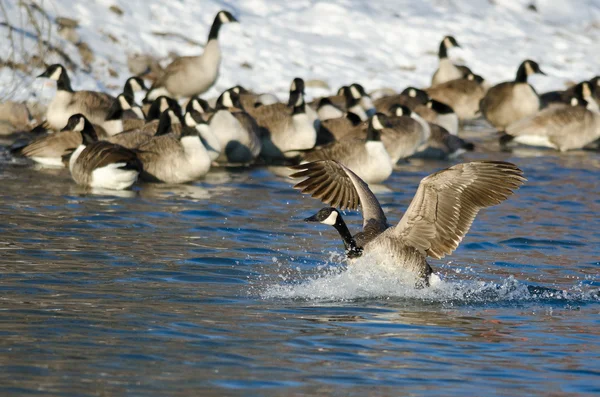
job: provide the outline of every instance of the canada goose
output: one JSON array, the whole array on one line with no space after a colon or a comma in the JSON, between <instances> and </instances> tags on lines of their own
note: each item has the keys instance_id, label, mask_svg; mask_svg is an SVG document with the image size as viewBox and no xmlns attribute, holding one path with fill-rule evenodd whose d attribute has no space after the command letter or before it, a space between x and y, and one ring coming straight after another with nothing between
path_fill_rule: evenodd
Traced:
<instances>
[{"instance_id":1,"label":"canada goose","mask_svg":"<svg viewBox=\"0 0 600 397\"><path fill-rule=\"evenodd\" d=\"M361 124L362 121L358 115L349 112L340 117L326 120L322 120L319 128L317 132L317 138L316 145L318 146L340 140L345 136L352 132L354 128Z\"/></svg>"},{"instance_id":2,"label":"canada goose","mask_svg":"<svg viewBox=\"0 0 600 397\"><path fill-rule=\"evenodd\" d=\"M477 118L479 115L479 104L485 95L486 90L483 84L483 78L474 74L470 74L466 77L452 80L433 86L426 90L429 97L443 103L451 105L454 111L460 120L468 120Z\"/></svg>"},{"instance_id":3,"label":"canada goose","mask_svg":"<svg viewBox=\"0 0 600 397\"><path fill-rule=\"evenodd\" d=\"M321 122L333 119L341 118L345 115L345 111L341 108L337 107L329 98L325 97L320 99L318 103L317 109L317 113L318 117L321 121Z\"/></svg>"},{"instance_id":4,"label":"canada goose","mask_svg":"<svg viewBox=\"0 0 600 397\"><path fill-rule=\"evenodd\" d=\"M82 142L72 154L69 161L69 167L72 177L77 184L86 186L116 190L122 190L131 186L137 179L143 167L135 152L122 146L103 141L98 141L94 130L85 129L81 130Z\"/></svg>"},{"instance_id":5,"label":"canada goose","mask_svg":"<svg viewBox=\"0 0 600 397\"><path fill-rule=\"evenodd\" d=\"M101 125L108 135L111 136L119 133L123 131L138 127L140 123L145 121L145 118L141 108L135 106L131 97L123 93L118 95L116 100L108 113L105 120Z\"/></svg>"},{"instance_id":6,"label":"canada goose","mask_svg":"<svg viewBox=\"0 0 600 397\"><path fill-rule=\"evenodd\" d=\"M337 91L335 95L330 96L326 97L322 97L315 99L308 104L306 104L315 110L319 109L319 105L322 100L326 100L325 103L330 103L336 108L344 112L346 111L346 98L344 93L348 86L341 86Z\"/></svg>"},{"instance_id":7,"label":"canada goose","mask_svg":"<svg viewBox=\"0 0 600 397\"><path fill-rule=\"evenodd\" d=\"M431 85L432 87L449 81L462 78L472 71L465 66L454 65L448 57L447 51L451 48L456 47L461 47L453 36L445 36L440 44L438 53L439 63L438 69L434 72Z\"/></svg>"},{"instance_id":8,"label":"canada goose","mask_svg":"<svg viewBox=\"0 0 600 397\"><path fill-rule=\"evenodd\" d=\"M114 143L129 149L135 149L152 139L156 135L163 135L174 131L178 134L181 130L180 123L182 122L178 116L171 117L171 114L175 115L177 113L170 108L167 108L161 115L159 120L153 121L140 128L125 131L106 138L106 142Z\"/></svg>"},{"instance_id":9,"label":"canada goose","mask_svg":"<svg viewBox=\"0 0 600 397\"><path fill-rule=\"evenodd\" d=\"M131 103L135 103L135 92L147 92L147 88L144 83L143 79L137 76L132 76L126 80L123 91L123 94L129 98Z\"/></svg>"},{"instance_id":10,"label":"canada goose","mask_svg":"<svg viewBox=\"0 0 600 397\"><path fill-rule=\"evenodd\" d=\"M203 119L207 122L214 110L207 101L197 96L190 98L190 99L186 105L186 112L190 112L193 110L201 114Z\"/></svg>"},{"instance_id":11,"label":"canada goose","mask_svg":"<svg viewBox=\"0 0 600 397\"><path fill-rule=\"evenodd\" d=\"M417 158L436 159L442 160L455 158L463 154L468 151L473 151L475 147L473 143L468 142L457 136L449 133L445 128L433 123L429 123L430 131L430 136L423 148L411 157Z\"/></svg>"},{"instance_id":12,"label":"canada goose","mask_svg":"<svg viewBox=\"0 0 600 397\"><path fill-rule=\"evenodd\" d=\"M104 93L92 91L74 91L71 86L70 80L64 67L59 64L53 64L46 69L44 73L40 74L37 78L48 78L57 82L57 92L48 107L46 117L49 126L54 130L58 130L64 127L68 122L69 117L75 114L80 113L84 115L91 123L101 125L104 121L116 98Z\"/></svg>"},{"instance_id":13,"label":"canada goose","mask_svg":"<svg viewBox=\"0 0 600 397\"><path fill-rule=\"evenodd\" d=\"M169 133L159 133L150 140L140 146L138 156L143 165L142 179L174 184L191 182L205 175L210 170L211 160L209 154L201 140L198 129L186 126L182 129L180 137ZM166 111L170 118L178 118L172 110ZM201 126L206 128L206 123Z\"/></svg>"},{"instance_id":14,"label":"canada goose","mask_svg":"<svg viewBox=\"0 0 600 397\"><path fill-rule=\"evenodd\" d=\"M316 109L325 108L320 110L324 117L318 116L322 120L340 117L346 112L351 112L360 116L362 120L366 120L376 112L375 105L360 83L353 83L348 86L343 86L339 88L336 95L327 97L320 98L312 102L309 107Z\"/></svg>"},{"instance_id":15,"label":"canada goose","mask_svg":"<svg viewBox=\"0 0 600 397\"><path fill-rule=\"evenodd\" d=\"M427 122L422 119L418 114L410 111L407 107L397 106L393 116L389 116L381 115L380 119L385 128L381 133L381 139L386 149L389 154L393 164L397 163L402 159L408 158L418 152L428 140L430 135L430 128ZM357 133L361 129L357 128L352 134L346 137L361 136L364 134L363 130Z\"/></svg>"},{"instance_id":16,"label":"canada goose","mask_svg":"<svg viewBox=\"0 0 600 397\"><path fill-rule=\"evenodd\" d=\"M82 142L82 130L93 131L94 129L90 122L79 113L70 117L67 124L61 131L44 136L36 139L28 145L21 149L21 154L42 165L56 167L64 167L63 157L73 152Z\"/></svg>"},{"instance_id":17,"label":"canada goose","mask_svg":"<svg viewBox=\"0 0 600 397\"><path fill-rule=\"evenodd\" d=\"M389 96L385 96L375 100L374 104L377 111L390 115L388 112L394 106L405 106L412 110L416 109L419 106L425 105L430 98L425 91L414 87L407 87L402 93Z\"/></svg>"},{"instance_id":18,"label":"canada goose","mask_svg":"<svg viewBox=\"0 0 600 397\"><path fill-rule=\"evenodd\" d=\"M536 114L509 125L500 139L501 145L505 145L512 141L526 145L548 147L562 152L575 149L580 149L600 138L600 111L592 98L590 102L583 98L585 87L589 88L586 82L579 84L575 91L576 97L572 98L572 105L553 106L544 109Z\"/></svg>"},{"instance_id":19,"label":"canada goose","mask_svg":"<svg viewBox=\"0 0 600 397\"><path fill-rule=\"evenodd\" d=\"M416 106L413 111L421 116L425 121L442 126L453 135L457 135L459 128L459 120L458 115L454 112L453 108L444 103L441 102L434 99L431 99L423 105Z\"/></svg>"},{"instance_id":20,"label":"canada goose","mask_svg":"<svg viewBox=\"0 0 600 397\"><path fill-rule=\"evenodd\" d=\"M257 158L261 151L262 143L259 135L259 128L253 118L241 109L241 105L239 101L239 95L234 91L227 90L223 92L217 101L215 111L210 117L208 122L217 139L222 150L220 155L217 159L218 162L229 163L251 163Z\"/></svg>"},{"instance_id":21,"label":"canada goose","mask_svg":"<svg viewBox=\"0 0 600 397\"><path fill-rule=\"evenodd\" d=\"M354 83L350 85L351 90L353 87L360 94L360 98L359 103L362 108L366 113L367 117L369 117L376 113L375 105L372 99L368 93L367 93L362 85L357 83ZM352 108L347 110L352 111Z\"/></svg>"},{"instance_id":22,"label":"canada goose","mask_svg":"<svg viewBox=\"0 0 600 397\"><path fill-rule=\"evenodd\" d=\"M540 100L536 92L532 86L527 83L527 77L535 73L544 74L536 62L529 60L525 60L519 67L514 81L501 83L490 88L480 103L480 109L484 117L495 127L500 130L504 129L509 125L514 122L536 113L540 107Z\"/></svg>"},{"instance_id":23,"label":"canada goose","mask_svg":"<svg viewBox=\"0 0 600 397\"><path fill-rule=\"evenodd\" d=\"M294 157L298 155L297 151L311 149L315 146L317 134L313 123L306 113L306 107L303 93L299 90L291 90L288 104L294 108L281 103L256 107L251 109L244 109L255 119L257 123L262 129L262 147L261 156L270 159L277 158Z\"/></svg>"},{"instance_id":24,"label":"canada goose","mask_svg":"<svg viewBox=\"0 0 600 397\"><path fill-rule=\"evenodd\" d=\"M192 128L196 129L211 161L216 161L221 154L222 148L217 138L214 134L211 128L204 119L204 115L193 109L185 113L184 120L185 128Z\"/></svg>"},{"instance_id":25,"label":"canada goose","mask_svg":"<svg viewBox=\"0 0 600 397\"><path fill-rule=\"evenodd\" d=\"M150 101L161 95L169 95L176 98L187 97L191 97L206 92L216 81L218 76L221 58L221 51L218 42L218 36L220 28L224 24L238 21L231 13L222 10L218 12L211 27L203 54L196 56L179 57L172 62L165 68L164 73L151 87L147 97Z\"/></svg>"},{"instance_id":26,"label":"canada goose","mask_svg":"<svg viewBox=\"0 0 600 397\"><path fill-rule=\"evenodd\" d=\"M336 226L346 246L352 248L351 256L370 254L378 264L391 262L419 287L429 286L432 270L426 260L427 256L438 259L452 253L466 234L479 211L483 208L501 203L526 181L521 170L513 164L505 162L481 161L459 164L425 177L421 182L413 199L399 223L394 227L390 227L379 202L366 183L347 167L334 161L326 160L290 167L297 171L291 177L305 179L293 186L329 205L342 209L357 209L360 204L363 217L363 231L351 237L340 225L343 221L339 213L325 211L306 220Z\"/></svg>"},{"instance_id":27,"label":"canada goose","mask_svg":"<svg viewBox=\"0 0 600 397\"><path fill-rule=\"evenodd\" d=\"M391 176L393 169L392 161L381 139L381 134L384 127L379 117L386 117L381 114L375 114L369 121L368 129L366 139L358 138L350 138L335 142L308 152L303 157L303 162L310 162L327 159L336 161L351 169L364 180L368 183L381 183Z\"/></svg>"}]
</instances>

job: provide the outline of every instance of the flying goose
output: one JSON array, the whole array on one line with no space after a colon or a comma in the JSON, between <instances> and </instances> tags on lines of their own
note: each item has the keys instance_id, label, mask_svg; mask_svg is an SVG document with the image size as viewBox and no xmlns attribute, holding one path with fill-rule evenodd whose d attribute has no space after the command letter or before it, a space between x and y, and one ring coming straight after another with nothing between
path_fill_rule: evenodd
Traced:
<instances>
[{"instance_id":1,"label":"flying goose","mask_svg":"<svg viewBox=\"0 0 600 397\"><path fill-rule=\"evenodd\" d=\"M262 143L259 134L259 126L251 116L241 109L241 105L239 101L239 94L234 91L225 90L217 100L215 112L210 117L208 122L212 130L217 138L222 149L217 161L224 163L240 163L244 164L251 163L257 158L261 151Z\"/></svg>"},{"instance_id":2,"label":"flying goose","mask_svg":"<svg viewBox=\"0 0 600 397\"><path fill-rule=\"evenodd\" d=\"M461 47L453 36L445 36L440 44L438 53L439 63L438 69L434 72L431 85L432 87L449 81L462 78L472 71L465 66L455 65L448 57L447 50L454 47Z\"/></svg>"},{"instance_id":3,"label":"flying goose","mask_svg":"<svg viewBox=\"0 0 600 397\"><path fill-rule=\"evenodd\" d=\"M88 120L79 113L70 117L67 124L61 131L44 136L36 139L28 145L21 149L21 154L44 166L59 167L64 167L63 158L73 152L82 142L82 131L86 130L89 133L95 129Z\"/></svg>"},{"instance_id":4,"label":"flying goose","mask_svg":"<svg viewBox=\"0 0 600 397\"><path fill-rule=\"evenodd\" d=\"M203 176L210 170L211 158L201 139L199 129L185 125L179 136L169 133L158 132L153 138L140 146L138 156L143 165L142 179L150 181L172 184L187 183L198 179ZM178 118L172 110L166 111L170 118ZM210 134L209 129L203 132ZM205 128L204 122L200 127Z\"/></svg>"},{"instance_id":5,"label":"flying goose","mask_svg":"<svg viewBox=\"0 0 600 397\"><path fill-rule=\"evenodd\" d=\"M77 184L86 186L116 190L122 190L131 186L137 179L143 167L135 152L122 146L104 141L98 141L94 129L85 129L81 130L82 142L72 154L69 161L69 167L72 177Z\"/></svg>"},{"instance_id":6,"label":"flying goose","mask_svg":"<svg viewBox=\"0 0 600 397\"><path fill-rule=\"evenodd\" d=\"M443 103L451 105L454 111L460 120L470 120L479 117L479 104L485 95L486 89L483 84L483 78L477 75L469 74L466 77L452 80L433 86L426 90L429 97Z\"/></svg>"},{"instance_id":7,"label":"flying goose","mask_svg":"<svg viewBox=\"0 0 600 397\"><path fill-rule=\"evenodd\" d=\"M385 116L381 114L375 114L369 121L368 129L366 139L358 138L349 138L329 144L320 148L316 148L306 153L303 158L303 162L311 162L319 160L334 160L342 164L351 169L364 180L370 183L381 183L387 179L391 174L393 170L393 165L392 160L381 140L381 134L384 128L380 119Z\"/></svg>"},{"instance_id":8,"label":"flying goose","mask_svg":"<svg viewBox=\"0 0 600 397\"><path fill-rule=\"evenodd\" d=\"M177 58L166 67L162 76L153 84L148 93L147 98L152 100L161 95L168 95L177 98L186 97L190 97L204 93L213 86L216 81L218 76L221 58L221 51L218 42L218 36L221 25L238 21L230 12L222 10L218 12L211 27L206 45L202 54L197 56L187 56Z\"/></svg>"},{"instance_id":9,"label":"flying goose","mask_svg":"<svg viewBox=\"0 0 600 397\"><path fill-rule=\"evenodd\" d=\"M104 121L116 98L104 93L92 91L74 91L71 86L70 80L64 67L59 64L53 64L46 69L44 73L40 74L37 78L48 78L57 82L57 92L47 108L46 119L49 126L54 130L58 130L64 127L68 122L69 117L75 114L80 113L84 115L91 123L101 125Z\"/></svg>"},{"instance_id":10,"label":"flying goose","mask_svg":"<svg viewBox=\"0 0 600 397\"><path fill-rule=\"evenodd\" d=\"M532 86L527 83L527 77L535 73L544 74L536 62L529 60L524 60L519 67L514 81L501 83L490 88L480 103L480 109L484 117L497 129L502 130L512 123L536 113L540 107L540 100L537 93Z\"/></svg>"},{"instance_id":11,"label":"flying goose","mask_svg":"<svg viewBox=\"0 0 600 397\"><path fill-rule=\"evenodd\" d=\"M481 161L459 164L423 178L413 199L397 226L390 227L379 202L366 183L347 167L334 161L326 160L291 167L297 171L291 177L305 179L293 186L328 205L342 209L357 209L360 204L363 217L363 230L352 237L337 225L342 223L341 215L335 211L326 211L306 219L332 225L337 228L347 248L351 248L350 257L367 254L378 264L390 263L401 271L419 287L429 285L432 270L426 260L427 256L438 259L452 253L466 234L479 211L483 208L501 203L526 181L521 170L512 163L492 161Z\"/></svg>"},{"instance_id":12,"label":"flying goose","mask_svg":"<svg viewBox=\"0 0 600 397\"><path fill-rule=\"evenodd\" d=\"M589 93L589 86L587 82L582 82L576 87L575 92L571 105L564 105L548 107L529 117L518 121L508 126L500 139L501 146L507 145L510 141L532 146L548 147L562 152L575 149L580 149L600 138L600 112L593 98L588 97L586 100L583 96Z\"/></svg>"}]
</instances>

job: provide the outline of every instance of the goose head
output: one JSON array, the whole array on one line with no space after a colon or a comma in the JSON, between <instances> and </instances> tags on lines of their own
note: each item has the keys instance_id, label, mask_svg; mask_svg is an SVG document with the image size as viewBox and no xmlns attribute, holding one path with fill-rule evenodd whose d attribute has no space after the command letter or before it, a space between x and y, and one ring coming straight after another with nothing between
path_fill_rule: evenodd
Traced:
<instances>
[{"instance_id":1,"label":"goose head","mask_svg":"<svg viewBox=\"0 0 600 397\"><path fill-rule=\"evenodd\" d=\"M181 124L181 116L172 109L170 108L161 113L159 120L159 124L155 133L155 136L159 136L169 134L172 130L172 126L176 124Z\"/></svg>"},{"instance_id":2,"label":"goose head","mask_svg":"<svg viewBox=\"0 0 600 397\"><path fill-rule=\"evenodd\" d=\"M151 106L148 112L147 119L149 121L159 119L161 115L164 111L168 109L172 109L179 114L181 114L181 107L178 102L174 99L170 97L166 96L159 96L153 101Z\"/></svg>"},{"instance_id":3,"label":"goose head","mask_svg":"<svg viewBox=\"0 0 600 397\"><path fill-rule=\"evenodd\" d=\"M116 100L113 104L109 110L105 120L118 120L122 118L125 110L131 110L135 105L133 102L133 98L123 93L118 95Z\"/></svg>"},{"instance_id":4,"label":"goose head","mask_svg":"<svg viewBox=\"0 0 600 397\"><path fill-rule=\"evenodd\" d=\"M240 98L239 93L234 91L226 90L218 98L215 106L215 110L225 110L235 108L241 109Z\"/></svg>"},{"instance_id":5,"label":"goose head","mask_svg":"<svg viewBox=\"0 0 600 397\"><path fill-rule=\"evenodd\" d=\"M239 22L230 12L225 10L220 10L216 15L210 30L208 40L217 40L220 29L222 25L229 23Z\"/></svg>"},{"instance_id":6,"label":"goose head","mask_svg":"<svg viewBox=\"0 0 600 397\"><path fill-rule=\"evenodd\" d=\"M342 238L345 247L346 253L349 258L354 258L359 257L362 253L363 249L357 246L355 240L352 236L347 226L338 210L332 207L327 207L320 210L314 215L303 220L307 222L318 222L327 225L333 226L338 232Z\"/></svg>"},{"instance_id":7,"label":"goose head","mask_svg":"<svg viewBox=\"0 0 600 397\"><path fill-rule=\"evenodd\" d=\"M381 113L376 113L369 121L367 133L367 141L381 141L381 133L384 128L383 124L386 116Z\"/></svg>"},{"instance_id":8,"label":"goose head","mask_svg":"<svg viewBox=\"0 0 600 397\"><path fill-rule=\"evenodd\" d=\"M429 95L423 90L413 87L408 87L402 91L401 95L404 95L409 97L414 98L420 102L418 103L425 104L429 99Z\"/></svg>"},{"instance_id":9,"label":"goose head","mask_svg":"<svg viewBox=\"0 0 600 397\"><path fill-rule=\"evenodd\" d=\"M73 92L69 78L65 68L60 64L53 64L48 67L43 73L37 76L37 78L48 78L52 80L57 82L57 89L70 92Z\"/></svg>"},{"instance_id":10,"label":"goose head","mask_svg":"<svg viewBox=\"0 0 600 397\"><path fill-rule=\"evenodd\" d=\"M438 56L440 59L448 57L447 52L450 48L460 47L460 46L457 41L453 36L448 35L443 38L440 44L439 49Z\"/></svg>"},{"instance_id":11,"label":"goose head","mask_svg":"<svg viewBox=\"0 0 600 397\"><path fill-rule=\"evenodd\" d=\"M147 92L148 90L144 83L143 79L137 76L132 76L126 80L123 90L123 94L132 97L130 98L135 98L135 93L140 92Z\"/></svg>"},{"instance_id":12,"label":"goose head","mask_svg":"<svg viewBox=\"0 0 600 397\"><path fill-rule=\"evenodd\" d=\"M195 112L202 113L209 113L213 111L213 110L207 101L197 96L193 96L188 102L186 106L186 112L191 112L193 109Z\"/></svg>"},{"instance_id":13,"label":"goose head","mask_svg":"<svg viewBox=\"0 0 600 397\"><path fill-rule=\"evenodd\" d=\"M350 87L354 87L355 91L356 89L360 95L360 99L359 102L361 106L368 114L371 113L375 114L375 107L371 98L366 92L364 88L361 84L356 83L352 83Z\"/></svg>"},{"instance_id":14,"label":"goose head","mask_svg":"<svg viewBox=\"0 0 600 397\"><path fill-rule=\"evenodd\" d=\"M86 146L98 141L98 137L94 128L92 124L84 115L80 114L76 114L69 117L68 122L66 126L63 130L71 130L80 132L82 136L82 144Z\"/></svg>"},{"instance_id":15,"label":"goose head","mask_svg":"<svg viewBox=\"0 0 600 397\"><path fill-rule=\"evenodd\" d=\"M484 82L484 78L481 76L471 72L467 74L465 78L468 80L473 81L474 81L478 84L482 84Z\"/></svg>"},{"instance_id":16,"label":"goose head","mask_svg":"<svg viewBox=\"0 0 600 397\"><path fill-rule=\"evenodd\" d=\"M296 91L294 92L290 92L290 96L288 104L288 106L293 106L293 110L292 114L295 115L299 114L303 114L306 112L306 108L303 93L300 91Z\"/></svg>"},{"instance_id":17,"label":"goose head","mask_svg":"<svg viewBox=\"0 0 600 397\"><path fill-rule=\"evenodd\" d=\"M539 64L537 62L530 60L524 60L520 65L518 69L515 81L519 83L526 83L529 76L536 74L547 75L540 68Z\"/></svg>"},{"instance_id":18,"label":"goose head","mask_svg":"<svg viewBox=\"0 0 600 397\"><path fill-rule=\"evenodd\" d=\"M434 99L430 99L426 104L427 107L433 110L438 114L442 115L451 114L455 113L452 107L442 102L438 101Z\"/></svg>"}]
</instances>

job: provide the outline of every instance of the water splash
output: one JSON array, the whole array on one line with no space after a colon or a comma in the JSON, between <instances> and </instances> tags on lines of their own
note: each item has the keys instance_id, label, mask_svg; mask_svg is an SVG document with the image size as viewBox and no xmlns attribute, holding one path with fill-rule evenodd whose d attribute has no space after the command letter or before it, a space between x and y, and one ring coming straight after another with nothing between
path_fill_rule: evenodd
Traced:
<instances>
[{"instance_id":1,"label":"water splash","mask_svg":"<svg viewBox=\"0 0 600 397\"><path fill-rule=\"evenodd\" d=\"M468 279L458 280L442 279L427 288L417 289L413 280L405 278L397 266L381 265L376 263L368 257L363 257L348 266L340 263L329 262L327 266L322 266L316 273L301 280L285 277L286 284L272 284L264 287L260 294L264 299L295 299L329 301L342 301L362 299L382 299L395 298L412 299L432 303L463 304L475 304L499 302L526 302L531 301L542 302L565 301L572 303L600 302L600 293L598 289L591 289L582 283L565 290L528 285L511 276L498 283Z\"/></svg>"}]
</instances>

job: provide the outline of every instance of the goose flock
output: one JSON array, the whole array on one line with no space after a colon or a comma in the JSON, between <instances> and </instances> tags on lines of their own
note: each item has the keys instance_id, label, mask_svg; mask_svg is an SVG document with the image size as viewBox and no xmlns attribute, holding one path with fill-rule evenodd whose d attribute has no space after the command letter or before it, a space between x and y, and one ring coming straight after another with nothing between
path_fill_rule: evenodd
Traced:
<instances>
[{"instance_id":1,"label":"goose flock","mask_svg":"<svg viewBox=\"0 0 600 397\"><path fill-rule=\"evenodd\" d=\"M511 162L479 161L455 165L424 178L402 219L392 228L369 185L384 183L403 161L414 157L442 159L454 158L474 149L474 145L458 136L461 124L482 117L497 130L500 147L507 150L513 145L534 145L561 151L591 147L600 137L600 76L580 83L566 90L539 95L527 81L531 75L544 73L534 60L525 60L517 67L515 79L492 86L466 66L454 64L447 55L451 48L460 46L454 36L443 37L438 49L439 65L432 76L430 87L406 87L397 93L390 90L370 95L361 84L351 82L330 96L307 101L304 80L296 77L290 84L289 97L283 103L273 94L252 92L240 85L227 89L217 98L201 98L218 80L221 58L219 31L226 24L239 22L229 11L217 12L202 55L176 58L149 87L141 75L126 80L122 93L115 97L102 92L74 90L64 65L52 64L38 77L56 81L57 91L47 109L45 121L32 130L33 140L13 145L12 153L48 167L68 167L75 183L94 188L127 189L139 181L179 184L199 180L214 166L282 165L294 170L290 177L302 179L294 187L329 205L307 220L333 226L339 233L350 261L366 253L382 259L391 259L420 286L430 285L433 272L425 258L440 258L453 252L469 229L480 209L501 203L526 181L521 170ZM339 210L361 208L364 230L353 235L345 224ZM145 96L141 104L135 102L136 92Z\"/></svg>"}]
</instances>

